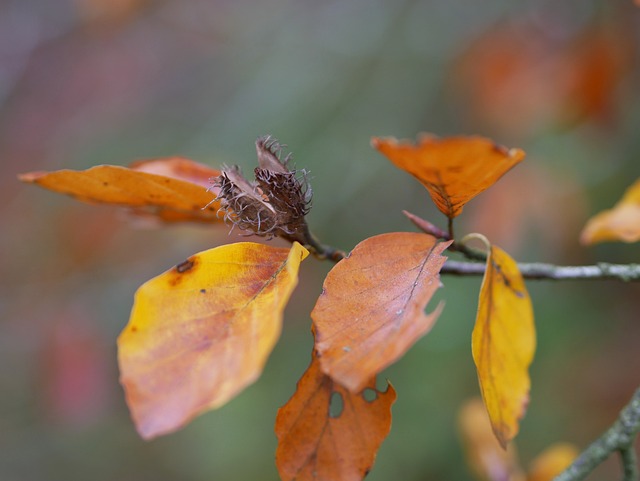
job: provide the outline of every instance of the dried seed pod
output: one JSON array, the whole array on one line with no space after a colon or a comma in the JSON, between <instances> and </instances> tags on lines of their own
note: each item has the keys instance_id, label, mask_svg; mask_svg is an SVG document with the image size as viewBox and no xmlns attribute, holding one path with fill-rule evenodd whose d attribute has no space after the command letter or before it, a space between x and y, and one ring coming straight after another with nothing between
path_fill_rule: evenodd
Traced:
<instances>
[{"instance_id":1,"label":"dried seed pod","mask_svg":"<svg viewBox=\"0 0 640 481\"><path fill-rule=\"evenodd\" d=\"M278 141L269 136L257 138L256 144L259 166L254 169L255 181L251 182L244 177L237 166L223 168L221 175L214 180L214 186L219 188L217 199L221 205L219 212L224 215L224 219L243 230L269 239L277 236L307 245L309 234L305 218L310 209L312 193L305 171L290 170L288 163L291 158L291 153L281 160L283 146Z\"/></svg>"},{"instance_id":2,"label":"dried seed pod","mask_svg":"<svg viewBox=\"0 0 640 481\"><path fill-rule=\"evenodd\" d=\"M259 137L255 142L258 160L258 164L260 168L266 169L274 172L285 173L289 172L288 163L292 157L291 153L287 154L283 160L281 161L282 151L285 145L280 144L278 140L268 136Z\"/></svg>"}]
</instances>

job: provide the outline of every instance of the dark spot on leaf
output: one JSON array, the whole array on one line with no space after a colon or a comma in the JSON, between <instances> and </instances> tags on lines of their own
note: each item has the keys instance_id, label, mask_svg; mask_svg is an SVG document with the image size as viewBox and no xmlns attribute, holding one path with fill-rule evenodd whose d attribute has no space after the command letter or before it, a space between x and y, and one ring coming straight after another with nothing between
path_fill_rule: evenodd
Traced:
<instances>
[{"instance_id":1,"label":"dark spot on leaf","mask_svg":"<svg viewBox=\"0 0 640 481\"><path fill-rule=\"evenodd\" d=\"M494 143L492 147L493 147L493 150L503 155L508 155L509 151L507 148L501 145L497 144Z\"/></svg>"},{"instance_id":2,"label":"dark spot on leaf","mask_svg":"<svg viewBox=\"0 0 640 481\"><path fill-rule=\"evenodd\" d=\"M372 402L376 400L378 395L377 391L375 389L369 388L365 388L362 393L362 396L364 400L368 402Z\"/></svg>"},{"instance_id":3,"label":"dark spot on leaf","mask_svg":"<svg viewBox=\"0 0 640 481\"><path fill-rule=\"evenodd\" d=\"M105 181L103 181L103 186L106 187L110 184L109 183Z\"/></svg>"},{"instance_id":4,"label":"dark spot on leaf","mask_svg":"<svg viewBox=\"0 0 640 481\"><path fill-rule=\"evenodd\" d=\"M176 271L179 273L183 273L193 268L193 267L195 263L191 260L189 259L181 263L176 266Z\"/></svg>"},{"instance_id":5,"label":"dark spot on leaf","mask_svg":"<svg viewBox=\"0 0 640 481\"><path fill-rule=\"evenodd\" d=\"M179 264L171 271L171 275L168 277L168 281L169 285L175 287L183 280L183 276L181 275L191 270L196 266L198 262L198 258L195 256Z\"/></svg>"},{"instance_id":6,"label":"dark spot on leaf","mask_svg":"<svg viewBox=\"0 0 640 481\"><path fill-rule=\"evenodd\" d=\"M138 332L138 328L136 326L133 326L130 328L130 332L134 333Z\"/></svg>"},{"instance_id":7,"label":"dark spot on leaf","mask_svg":"<svg viewBox=\"0 0 640 481\"><path fill-rule=\"evenodd\" d=\"M202 288L201 290L200 288L200 293L204 294L205 292L206 294L206 289Z\"/></svg>"},{"instance_id":8,"label":"dark spot on leaf","mask_svg":"<svg viewBox=\"0 0 640 481\"><path fill-rule=\"evenodd\" d=\"M330 400L329 409L329 417L334 418L338 418L342 414L344 407L344 401L342 396L338 391L334 391L331 396Z\"/></svg>"}]
</instances>

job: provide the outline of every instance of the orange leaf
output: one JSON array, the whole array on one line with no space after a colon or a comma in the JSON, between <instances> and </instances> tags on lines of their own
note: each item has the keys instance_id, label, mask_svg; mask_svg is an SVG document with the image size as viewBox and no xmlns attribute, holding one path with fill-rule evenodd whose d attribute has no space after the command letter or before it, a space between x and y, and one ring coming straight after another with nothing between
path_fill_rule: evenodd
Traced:
<instances>
[{"instance_id":1,"label":"orange leaf","mask_svg":"<svg viewBox=\"0 0 640 481\"><path fill-rule=\"evenodd\" d=\"M440 255L451 242L438 243L431 235L416 233L388 233L369 238L357 245L348 257L339 262L329 273L324 283L323 290L311 314L314 322L316 345L323 371L352 392L359 392L369 379L401 357L416 341L430 330L441 311L441 305L431 314L425 315L424 309L440 284L439 272L446 258Z\"/></svg>"},{"instance_id":2,"label":"orange leaf","mask_svg":"<svg viewBox=\"0 0 640 481\"><path fill-rule=\"evenodd\" d=\"M587 245L609 241L621 241L629 243L640 240L640 178L632 186L628 188L623 197L612 209L604 211L596 215L589 220L582 232L580 238L581 243Z\"/></svg>"},{"instance_id":3,"label":"orange leaf","mask_svg":"<svg viewBox=\"0 0 640 481\"><path fill-rule=\"evenodd\" d=\"M391 407L397 396L391 384L385 393L375 390L375 378L366 383L366 390L358 394L351 393L334 382L320 370L317 359L315 355L310 366L298 383L296 393L278 412L275 427L278 443L276 454L276 463L282 480L313 481L358 481L363 479L372 467L379 446L391 430Z\"/></svg>"},{"instance_id":4,"label":"orange leaf","mask_svg":"<svg viewBox=\"0 0 640 481\"><path fill-rule=\"evenodd\" d=\"M204 251L142 285L137 291L129 323L118 338L118 355L121 377L129 407L139 433L146 439L178 429L202 412L221 406L258 378L268 357L280 334L284 308L296 284L299 264L309 253L296 242L290 249L271 247L254 243L236 243Z\"/></svg>"},{"instance_id":5,"label":"orange leaf","mask_svg":"<svg viewBox=\"0 0 640 481\"><path fill-rule=\"evenodd\" d=\"M454 218L462 212L463 207L468 201L488 188L516 164L523 160L525 153L519 149L507 149L494 143L489 139L477 136L463 137L438 138L430 135L422 135L416 145L406 142L400 142L395 139L372 138L372 145L392 161L399 168L413 175L425 186L439 210L450 218Z\"/></svg>"},{"instance_id":6,"label":"orange leaf","mask_svg":"<svg viewBox=\"0 0 640 481\"><path fill-rule=\"evenodd\" d=\"M529 468L528 481L551 481L569 466L577 457L579 453L576 447L571 444L565 443L556 443L548 448L534 459Z\"/></svg>"},{"instance_id":7,"label":"orange leaf","mask_svg":"<svg viewBox=\"0 0 640 481\"><path fill-rule=\"evenodd\" d=\"M502 250L495 246L491 246L487 261L487 265L480 292L477 316L472 336L472 354L476 366L482 394L495 435L503 448L518 433L519 421L524 414L529 400L530 381L528 369L533 359L536 341L532 305L522 277L515 262Z\"/></svg>"},{"instance_id":8,"label":"orange leaf","mask_svg":"<svg viewBox=\"0 0 640 481\"><path fill-rule=\"evenodd\" d=\"M468 467L478 480L485 481L520 481L524 479L524 475L518 461L514 444L509 445L507 450L502 449L495 437L485 408L481 399L475 398L466 402L460 410L458 416L458 425L465 452Z\"/></svg>"},{"instance_id":9,"label":"orange leaf","mask_svg":"<svg viewBox=\"0 0 640 481\"><path fill-rule=\"evenodd\" d=\"M24 182L33 183L50 190L70 195L80 201L92 203L103 203L131 207L135 213L156 216L165 221L193 221L216 222L220 221L217 215L218 203L214 203L202 210L215 197L215 193L207 192L208 179L219 175L219 171L184 158L174 157L173 158L149 160L134 163L130 168L108 165L96 166L83 171L65 170L50 172L32 172L19 175L19 179Z\"/></svg>"}]
</instances>

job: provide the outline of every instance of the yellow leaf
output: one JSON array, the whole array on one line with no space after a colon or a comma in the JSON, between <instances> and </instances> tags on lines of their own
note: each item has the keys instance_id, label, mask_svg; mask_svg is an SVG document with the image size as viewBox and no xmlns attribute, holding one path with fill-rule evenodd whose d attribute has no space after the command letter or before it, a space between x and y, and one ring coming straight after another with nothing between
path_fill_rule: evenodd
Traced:
<instances>
[{"instance_id":1,"label":"yellow leaf","mask_svg":"<svg viewBox=\"0 0 640 481\"><path fill-rule=\"evenodd\" d=\"M477 371L483 399L487 409L494 433L503 448L518 433L519 421L525 413L529 398L530 382L528 370L534 355L536 340L532 305L522 277L514 260L498 247L491 246L487 261L487 265L480 292L477 316L472 336L472 352Z\"/></svg>"},{"instance_id":2,"label":"yellow leaf","mask_svg":"<svg viewBox=\"0 0 640 481\"><path fill-rule=\"evenodd\" d=\"M551 481L569 466L577 457L579 453L577 448L571 444L567 443L556 443L548 448L534 459L530 466L527 481Z\"/></svg>"},{"instance_id":3,"label":"yellow leaf","mask_svg":"<svg viewBox=\"0 0 640 481\"><path fill-rule=\"evenodd\" d=\"M628 188L623 197L612 209L601 212L590 219L583 230L580 236L580 243L587 245L609 241L620 241L630 243L640 240L640 178L632 186Z\"/></svg>"},{"instance_id":4,"label":"yellow leaf","mask_svg":"<svg viewBox=\"0 0 640 481\"><path fill-rule=\"evenodd\" d=\"M309 253L296 242L291 249L271 247L254 243L235 243L201 252L141 286L137 291L129 323L118 338L118 357L122 382L130 410L138 431L145 438L151 438L178 429L202 412L221 406L258 378L268 357L280 335L284 308L296 284L299 264Z\"/></svg>"}]
</instances>

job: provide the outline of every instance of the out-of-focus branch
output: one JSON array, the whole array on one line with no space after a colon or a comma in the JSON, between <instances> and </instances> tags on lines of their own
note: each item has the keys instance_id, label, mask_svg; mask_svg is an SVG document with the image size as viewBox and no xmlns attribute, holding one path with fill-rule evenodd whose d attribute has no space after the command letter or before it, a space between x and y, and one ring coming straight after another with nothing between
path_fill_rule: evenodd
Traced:
<instances>
[{"instance_id":1,"label":"out-of-focus branch","mask_svg":"<svg viewBox=\"0 0 640 481\"><path fill-rule=\"evenodd\" d=\"M581 453L575 461L553 481L578 481L583 479L615 451L620 452L623 468L623 481L638 481L638 467L634 449L634 444L636 437L640 431L640 387L635 392L629 404L622 409L618 418L611 427Z\"/></svg>"}]
</instances>

